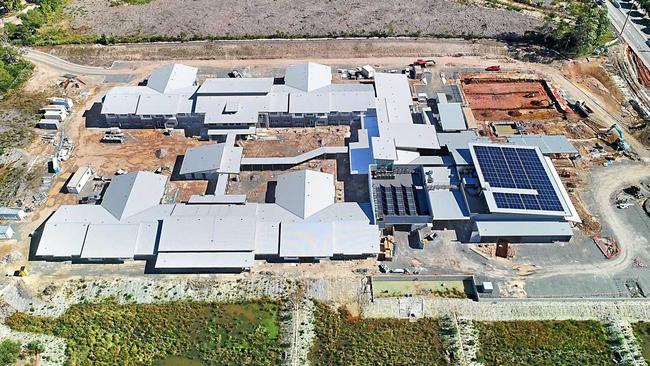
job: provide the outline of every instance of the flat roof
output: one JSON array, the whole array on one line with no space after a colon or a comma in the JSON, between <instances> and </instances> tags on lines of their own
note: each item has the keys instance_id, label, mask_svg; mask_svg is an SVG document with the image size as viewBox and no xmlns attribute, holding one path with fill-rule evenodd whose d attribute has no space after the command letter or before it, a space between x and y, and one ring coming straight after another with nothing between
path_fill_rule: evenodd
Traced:
<instances>
[{"instance_id":1,"label":"flat roof","mask_svg":"<svg viewBox=\"0 0 650 366\"><path fill-rule=\"evenodd\" d=\"M439 103L438 106L441 127L443 131L457 131L466 130L467 128L464 115L460 103Z\"/></svg>"},{"instance_id":2,"label":"flat roof","mask_svg":"<svg viewBox=\"0 0 650 366\"><path fill-rule=\"evenodd\" d=\"M162 228L158 249L163 252L199 252L222 251L253 251L255 247L255 232L256 220L252 217L245 217L229 216L225 217L213 216L172 216L163 219Z\"/></svg>"},{"instance_id":3,"label":"flat roof","mask_svg":"<svg viewBox=\"0 0 650 366\"><path fill-rule=\"evenodd\" d=\"M79 256L81 253L89 224L85 223L78 223L53 223L48 225L41 238L37 249L36 256L43 257L66 257Z\"/></svg>"},{"instance_id":4,"label":"flat roof","mask_svg":"<svg viewBox=\"0 0 650 366\"><path fill-rule=\"evenodd\" d=\"M125 224L91 224L88 228L85 240L81 254L81 258L88 259L108 259L133 258L138 239L140 228L140 224Z\"/></svg>"},{"instance_id":5,"label":"flat roof","mask_svg":"<svg viewBox=\"0 0 650 366\"><path fill-rule=\"evenodd\" d=\"M333 238L334 242L333 251L334 255L347 255L351 256L358 255L374 254L379 253L380 236L378 227L375 225L370 225L365 221L341 221L333 223L334 229Z\"/></svg>"},{"instance_id":6,"label":"flat roof","mask_svg":"<svg viewBox=\"0 0 650 366\"><path fill-rule=\"evenodd\" d=\"M83 179L88 175L89 175L93 172L92 171L90 167L80 167L73 175L67 185L69 187L76 187L81 181Z\"/></svg>"},{"instance_id":7,"label":"flat roof","mask_svg":"<svg viewBox=\"0 0 650 366\"><path fill-rule=\"evenodd\" d=\"M386 137L371 137L371 143L373 155L373 158L377 160L397 160L397 155L394 138Z\"/></svg>"},{"instance_id":8,"label":"flat roof","mask_svg":"<svg viewBox=\"0 0 650 366\"><path fill-rule=\"evenodd\" d=\"M227 95L230 94L267 94L272 88L274 81L274 77L268 77L266 78L214 78L206 79L196 92L199 94Z\"/></svg>"},{"instance_id":9,"label":"flat roof","mask_svg":"<svg viewBox=\"0 0 650 366\"><path fill-rule=\"evenodd\" d=\"M434 221L443 220L464 220L469 219L469 210L462 196L462 192L456 188L452 190L432 190L428 191L429 200Z\"/></svg>"},{"instance_id":10,"label":"flat roof","mask_svg":"<svg viewBox=\"0 0 650 366\"><path fill-rule=\"evenodd\" d=\"M187 252L171 253L160 252L157 256L155 264L155 269L218 269L222 268L227 269L246 269L252 267L254 263L254 254L251 252L218 252L196 253Z\"/></svg>"},{"instance_id":11,"label":"flat roof","mask_svg":"<svg viewBox=\"0 0 650 366\"><path fill-rule=\"evenodd\" d=\"M550 236L572 236L573 232L570 224L566 222L542 221L477 221L475 224L479 235L483 237L514 236L537 236L541 237Z\"/></svg>"},{"instance_id":12,"label":"flat roof","mask_svg":"<svg viewBox=\"0 0 650 366\"><path fill-rule=\"evenodd\" d=\"M302 257L317 258L331 257L333 254L333 245L334 241L333 228L332 223L325 223L302 222L298 223L282 223L280 233L280 249L279 256L285 258L298 258Z\"/></svg>"},{"instance_id":13,"label":"flat roof","mask_svg":"<svg viewBox=\"0 0 650 366\"><path fill-rule=\"evenodd\" d=\"M516 145L533 146L538 147L543 154L560 154L579 155L578 151L564 135L507 135L508 142Z\"/></svg>"}]
</instances>

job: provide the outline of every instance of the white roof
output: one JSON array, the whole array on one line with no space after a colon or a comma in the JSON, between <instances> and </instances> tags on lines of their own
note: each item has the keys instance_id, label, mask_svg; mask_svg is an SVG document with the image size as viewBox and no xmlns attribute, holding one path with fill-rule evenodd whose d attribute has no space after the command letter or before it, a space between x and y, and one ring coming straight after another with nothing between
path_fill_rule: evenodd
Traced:
<instances>
[{"instance_id":1,"label":"white roof","mask_svg":"<svg viewBox=\"0 0 650 366\"><path fill-rule=\"evenodd\" d=\"M428 191L429 200L434 221L441 220L463 220L469 218L469 211L460 191L456 189L450 190L441 189L439 190L432 190Z\"/></svg>"},{"instance_id":2,"label":"white roof","mask_svg":"<svg viewBox=\"0 0 650 366\"><path fill-rule=\"evenodd\" d=\"M306 218L327 207L334 204L335 200L335 194L334 177L330 174L308 170L302 170L279 175L276 190L276 203L298 216L302 218Z\"/></svg>"},{"instance_id":3,"label":"white roof","mask_svg":"<svg viewBox=\"0 0 650 366\"><path fill-rule=\"evenodd\" d=\"M96 259L100 258L107 259L132 258L137 244L140 228L140 224L91 224L88 228L85 240L81 254L81 258L90 259Z\"/></svg>"},{"instance_id":4,"label":"white roof","mask_svg":"<svg viewBox=\"0 0 650 366\"><path fill-rule=\"evenodd\" d=\"M438 108L440 117L440 121L441 127L443 131L456 131L467 130L467 128L464 115L462 111L461 103L441 103L443 104L438 104Z\"/></svg>"},{"instance_id":5,"label":"white roof","mask_svg":"<svg viewBox=\"0 0 650 366\"><path fill-rule=\"evenodd\" d=\"M89 167L79 167L67 184L68 187L75 187L88 175L92 173L91 168Z\"/></svg>"},{"instance_id":6,"label":"white roof","mask_svg":"<svg viewBox=\"0 0 650 366\"><path fill-rule=\"evenodd\" d=\"M241 217L229 216L225 217L213 216L192 216L188 217L178 216L164 218L163 221L158 250L164 252L199 252L222 251L251 251L255 249L255 219L250 217Z\"/></svg>"},{"instance_id":7,"label":"white roof","mask_svg":"<svg viewBox=\"0 0 650 366\"><path fill-rule=\"evenodd\" d=\"M252 267L254 263L254 254L251 252L218 252L198 253L187 252L183 253L158 253L156 260L155 267L157 269L246 269Z\"/></svg>"},{"instance_id":8,"label":"white roof","mask_svg":"<svg viewBox=\"0 0 650 366\"><path fill-rule=\"evenodd\" d=\"M340 221L334 223L334 242L333 253L343 255L359 255L379 253L379 246L380 242L379 235L379 228L375 225L369 225L367 221Z\"/></svg>"},{"instance_id":9,"label":"white roof","mask_svg":"<svg viewBox=\"0 0 650 366\"><path fill-rule=\"evenodd\" d=\"M280 222L258 222L256 226L255 241L255 255L278 255L279 251L280 229Z\"/></svg>"},{"instance_id":10,"label":"white roof","mask_svg":"<svg viewBox=\"0 0 650 366\"><path fill-rule=\"evenodd\" d=\"M331 223L282 223L280 233L281 237L280 242L280 257L286 258L309 257L321 258L324 257L331 257L333 254L333 245L334 241L333 226Z\"/></svg>"},{"instance_id":11,"label":"white roof","mask_svg":"<svg viewBox=\"0 0 650 366\"><path fill-rule=\"evenodd\" d=\"M148 79L146 86L161 93L168 93L172 91L187 87L192 86L196 80L198 72L197 68L187 66L180 64L171 64L155 69Z\"/></svg>"},{"instance_id":12,"label":"white roof","mask_svg":"<svg viewBox=\"0 0 650 366\"><path fill-rule=\"evenodd\" d=\"M139 228L139 233L137 243L133 255L136 256L150 256L155 254L155 245L157 241L157 237L159 224L157 220L156 222L146 222L140 223Z\"/></svg>"},{"instance_id":13,"label":"white roof","mask_svg":"<svg viewBox=\"0 0 650 366\"><path fill-rule=\"evenodd\" d=\"M273 86L274 78L270 78L216 78L206 79L197 92L199 94L224 95L233 94L268 94Z\"/></svg>"},{"instance_id":14,"label":"white roof","mask_svg":"<svg viewBox=\"0 0 650 366\"><path fill-rule=\"evenodd\" d=\"M226 143L216 143L187 149L179 173L184 174L203 172L239 173L243 148L230 145Z\"/></svg>"},{"instance_id":15,"label":"white roof","mask_svg":"<svg viewBox=\"0 0 650 366\"><path fill-rule=\"evenodd\" d=\"M501 237L512 236L537 236L541 237L550 236L572 236L573 233L570 224L566 222L542 221L476 221L476 227L480 236L484 237L503 236Z\"/></svg>"},{"instance_id":16,"label":"white roof","mask_svg":"<svg viewBox=\"0 0 650 366\"><path fill-rule=\"evenodd\" d=\"M398 105L404 105L408 107L413 104L412 95L408 82L407 76L404 74L382 73L376 73L374 78L376 93L378 99L386 99Z\"/></svg>"},{"instance_id":17,"label":"white roof","mask_svg":"<svg viewBox=\"0 0 650 366\"><path fill-rule=\"evenodd\" d=\"M386 133L382 132L382 136L386 135L394 138L396 148L407 148L440 149L435 126L422 124L413 124L408 126L389 125Z\"/></svg>"},{"instance_id":18,"label":"white roof","mask_svg":"<svg viewBox=\"0 0 650 366\"><path fill-rule=\"evenodd\" d=\"M135 114L137 110L140 95L134 94L124 94L110 93L105 96L102 105L101 114Z\"/></svg>"},{"instance_id":19,"label":"white roof","mask_svg":"<svg viewBox=\"0 0 650 366\"><path fill-rule=\"evenodd\" d=\"M285 72L285 84L287 85L307 92L315 90L331 84L332 76L331 67L313 62L307 62L309 63L292 65L288 66Z\"/></svg>"},{"instance_id":20,"label":"white roof","mask_svg":"<svg viewBox=\"0 0 650 366\"><path fill-rule=\"evenodd\" d=\"M122 175L115 176L110 183L102 200L101 206L108 211L119 220L124 219L159 204L164 193L167 177L163 175L155 174L151 172L133 172Z\"/></svg>"},{"instance_id":21,"label":"white roof","mask_svg":"<svg viewBox=\"0 0 650 366\"><path fill-rule=\"evenodd\" d=\"M395 145L395 139L388 137L371 137L371 143L373 154L373 158L377 160L397 160L397 153Z\"/></svg>"},{"instance_id":22,"label":"white roof","mask_svg":"<svg viewBox=\"0 0 650 366\"><path fill-rule=\"evenodd\" d=\"M37 249L36 256L41 257L65 257L80 256L88 227L87 223L48 223L41 238Z\"/></svg>"}]
</instances>

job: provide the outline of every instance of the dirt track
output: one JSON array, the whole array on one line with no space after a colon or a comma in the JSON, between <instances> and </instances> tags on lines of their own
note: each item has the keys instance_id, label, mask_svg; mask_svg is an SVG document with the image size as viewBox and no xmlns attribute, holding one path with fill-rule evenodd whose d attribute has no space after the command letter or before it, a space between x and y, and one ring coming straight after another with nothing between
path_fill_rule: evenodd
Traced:
<instances>
[{"instance_id":1,"label":"dirt track","mask_svg":"<svg viewBox=\"0 0 650 366\"><path fill-rule=\"evenodd\" d=\"M494 38L523 34L528 31L533 31L543 25L542 21L517 12L482 7L441 0L417 0L407 3L395 0L372 2L337 0L325 2L284 0L256 0L243 2L232 0L215 1L207 0L180 1L176 0L155 0L146 5L132 6L110 6L110 2L105 0L73 0L66 10L73 16L72 26L80 32L111 35L150 34L174 36L185 35L208 35L228 37L311 36L323 37L333 34L370 35L374 32L385 32L391 35L408 35L418 32L422 35L451 36L476 36Z\"/></svg>"}]
</instances>

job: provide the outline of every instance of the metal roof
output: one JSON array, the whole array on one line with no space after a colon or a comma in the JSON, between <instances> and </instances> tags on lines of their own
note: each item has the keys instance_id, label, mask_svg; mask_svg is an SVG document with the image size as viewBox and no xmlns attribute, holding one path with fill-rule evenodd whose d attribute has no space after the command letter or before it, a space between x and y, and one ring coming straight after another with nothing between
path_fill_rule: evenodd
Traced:
<instances>
[{"instance_id":1,"label":"metal roof","mask_svg":"<svg viewBox=\"0 0 650 366\"><path fill-rule=\"evenodd\" d=\"M171 216L163 220L158 250L164 252L199 252L222 251L252 251L255 247L255 230L256 222L254 217L218 216Z\"/></svg>"},{"instance_id":2,"label":"metal roof","mask_svg":"<svg viewBox=\"0 0 650 366\"><path fill-rule=\"evenodd\" d=\"M157 242L157 238L159 226L159 221L153 222L144 222L140 223L139 228L139 233L137 243L134 252L134 256L151 256L156 253L155 246Z\"/></svg>"},{"instance_id":3,"label":"metal roof","mask_svg":"<svg viewBox=\"0 0 650 366\"><path fill-rule=\"evenodd\" d=\"M335 200L335 192L334 179L333 175L325 173L308 170L301 170L283 174L278 176L277 185L275 193L276 197L276 203L298 216L302 218L306 218L327 207L334 204Z\"/></svg>"},{"instance_id":4,"label":"metal roof","mask_svg":"<svg viewBox=\"0 0 650 366\"><path fill-rule=\"evenodd\" d=\"M115 176L109 185L103 197L101 205L105 209L118 219L121 220L159 204L164 193L167 180L167 176L151 173L153 172L133 172L122 175Z\"/></svg>"},{"instance_id":5,"label":"metal roof","mask_svg":"<svg viewBox=\"0 0 650 366\"><path fill-rule=\"evenodd\" d=\"M156 269L213 269L246 269L252 267L254 263L254 254L251 252L218 252L196 253L189 252L181 253L164 253L160 252L157 256L155 264Z\"/></svg>"},{"instance_id":6,"label":"metal roof","mask_svg":"<svg viewBox=\"0 0 650 366\"><path fill-rule=\"evenodd\" d=\"M69 181L67 185L69 187L75 187L80 184L83 178L84 179L87 174L92 174L92 171L90 167L79 167L75 173L73 175Z\"/></svg>"},{"instance_id":7,"label":"metal roof","mask_svg":"<svg viewBox=\"0 0 650 366\"><path fill-rule=\"evenodd\" d=\"M573 233L570 224L566 222L542 221L477 221L475 224L478 232L481 237L518 236L536 236L540 237L553 236L572 236Z\"/></svg>"},{"instance_id":8,"label":"metal roof","mask_svg":"<svg viewBox=\"0 0 650 366\"><path fill-rule=\"evenodd\" d=\"M475 142L489 142L488 139L479 137L475 131L466 130L468 131L450 132L443 132L436 135L441 146L446 146L448 150L449 150L456 165L471 165L473 161L469 148L469 144Z\"/></svg>"},{"instance_id":9,"label":"metal roof","mask_svg":"<svg viewBox=\"0 0 650 366\"><path fill-rule=\"evenodd\" d=\"M417 124L407 126L389 125L385 131L382 131L382 136L390 136L394 138L396 148L403 148L440 149L435 126L431 125Z\"/></svg>"},{"instance_id":10,"label":"metal roof","mask_svg":"<svg viewBox=\"0 0 650 366\"><path fill-rule=\"evenodd\" d=\"M287 258L313 257L317 258L330 257L333 255L333 247L334 239L332 223L282 223L280 231L280 249L279 253L280 257Z\"/></svg>"},{"instance_id":11,"label":"metal roof","mask_svg":"<svg viewBox=\"0 0 650 366\"><path fill-rule=\"evenodd\" d=\"M578 151L564 135L507 135L508 142L516 145L533 146L538 147L543 154L562 154L579 155Z\"/></svg>"},{"instance_id":12,"label":"metal roof","mask_svg":"<svg viewBox=\"0 0 650 366\"><path fill-rule=\"evenodd\" d=\"M103 100L101 112L103 114L135 114L137 110L140 95L134 94L107 94Z\"/></svg>"},{"instance_id":13,"label":"metal roof","mask_svg":"<svg viewBox=\"0 0 650 366\"><path fill-rule=\"evenodd\" d=\"M389 137L371 137L371 143L373 154L373 158L376 160L397 160L397 154L394 139Z\"/></svg>"},{"instance_id":14,"label":"metal roof","mask_svg":"<svg viewBox=\"0 0 650 366\"><path fill-rule=\"evenodd\" d=\"M13 232L13 230L10 225L0 225L0 234L5 234L11 232Z\"/></svg>"},{"instance_id":15,"label":"metal roof","mask_svg":"<svg viewBox=\"0 0 650 366\"><path fill-rule=\"evenodd\" d=\"M180 64L171 64L155 69L147 80L147 87L164 94L179 89L191 86L195 83L199 69Z\"/></svg>"},{"instance_id":16,"label":"metal roof","mask_svg":"<svg viewBox=\"0 0 650 366\"><path fill-rule=\"evenodd\" d=\"M48 223L42 235L36 253L36 257L65 257L69 258L75 256L80 256L89 224L85 223Z\"/></svg>"},{"instance_id":17,"label":"metal roof","mask_svg":"<svg viewBox=\"0 0 650 366\"><path fill-rule=\"evenodd\" d=\"M289 65L285 72L285 84L298 89L309 92L331 84L332 76L331 67L313 62L303 63L304 64Z\"/></svg>"},{"instance_id":18,"label":"metal roof","mask_svg":"<svg viewBox=\"0 0 650 366\"><path fill-rule=\"evenodd\" d=\"M256 226L255 241L255 255L278 255L279 251L280 235L280 222L258 222Z\"/></svg>"},{"instance_id":19,"label":"metal roof","mask_svg":"<svg viewBox=\"0 0 650 366\"><path fill-rule=\"evenodd\" d=\"M355 255L374 254L379 253L380 236L378 227L375 225L368 225L368 221L339 221L334 223L333 242L334 240L333 254L338 255L347 255L351 256Z\"/></svg>"},{"instance_id":20,"label":"metal roof","mask_svg":"<svg viewBox=\"0 0 650 366\"><path fill-rule=\"evenodd\" d=\"M133 258L138 239L140 228L140 224L125 224L93 224L89 225L81 254L81 258L88 259L110 259Z\"/></svg>"},{"instance_id":21,"label":"metal roof","mask_svg":"<svg viewBox=\"0 0 650 366\"><path fill-rule=\"evenodd\" d=\"M456 189L450 190L440 189L442 190L432 190L428 191L429 200L434 221L441 220L454 220L469 219L469 211L460 191Z\"/></svg>"},{"instance_id":22,"label":"metal roof","mask_svg":"<svg viewBox=\"0 0 650 366\"><path fill-rule=\"evenodd\" d=\"M274 82L274 78L270 77L271 78L216 78L206 79L204 83L198 88L197 94L223 95L254 94L266 94L270 92Z\"/></svg>"},{"instance_id":23,"label":"metal roof","mask_svg":"<svg viewBox=\"0 0 650 366\"><path fill-rule=\"evenodd\" d=\"M408 107L413 104L412 95L406 75L402 74L384 73L376 73L374 79L376 94L378 99L386 99L398 105L404 105Z\"/></svg>"},{"instance_id":24,"label":"metal roof","mask_svg":"<svg viewBox=\"0 0 650 366\"><path fill-rule=\"evenodd\" d=\"M467 130L465 119L460 103L443 103L438 105L441 127L443 131L456 131Z\"/></svg>"},{"instance_id":25,"label":"metal roof","mask_svg":"<svg viewBox=\"0 0 650 366\"><path fill-rule=\"evenodd\" d=\"M231 173L239 173L243 148L226 143L218 143L195 147L187 149L179 173L184 174L206 172Z\"/></svg>"}]
</instances>

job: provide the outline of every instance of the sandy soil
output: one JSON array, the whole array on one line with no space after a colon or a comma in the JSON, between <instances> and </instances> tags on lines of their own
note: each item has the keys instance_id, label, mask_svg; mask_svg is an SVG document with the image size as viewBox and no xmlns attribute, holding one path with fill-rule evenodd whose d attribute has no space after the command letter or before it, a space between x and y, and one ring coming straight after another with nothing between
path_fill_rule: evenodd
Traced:
<instances>
[{"instance_id":1,"label":"sandy soil","mask_svg":"<svg viewBox=\"0 0 650 366\"><path fill-rule=\"evenodd\" d=\"M257 129L257 135L260 140L252 140L242 141L243 153L244 157L289 157L296 156L323 146L345 146L345 137L349 132L350 128L347 126L323 126L314 128L285 128Z\"/></svg>"},{"instance_id":2,"label":"sandy soil","mask_svg":"<svg viewBox=\"0 0 650 366\"><path fill-rule=\"evenodd\" d=\"M358 1L335 0L326 2L281 0L258 0L243 2L232 0L216 1L206 0L183 1L173 0L155 0L146 5L132 6L111 6L107 0L73 0L66 11L73 16L72 26L80 32L111 35L152 34L173 36L186 35L210 35L227 37L288 35L293 36L327 36L333 34L370 34L375 31L398 35L405 35L417 32L423 35L481 36L491 38L518 35L535 30L544 24L537 19L517 12L468 5L442 0L417 0L407 3L394 0L370 3Z\"/></svg>"}]
</instances>

